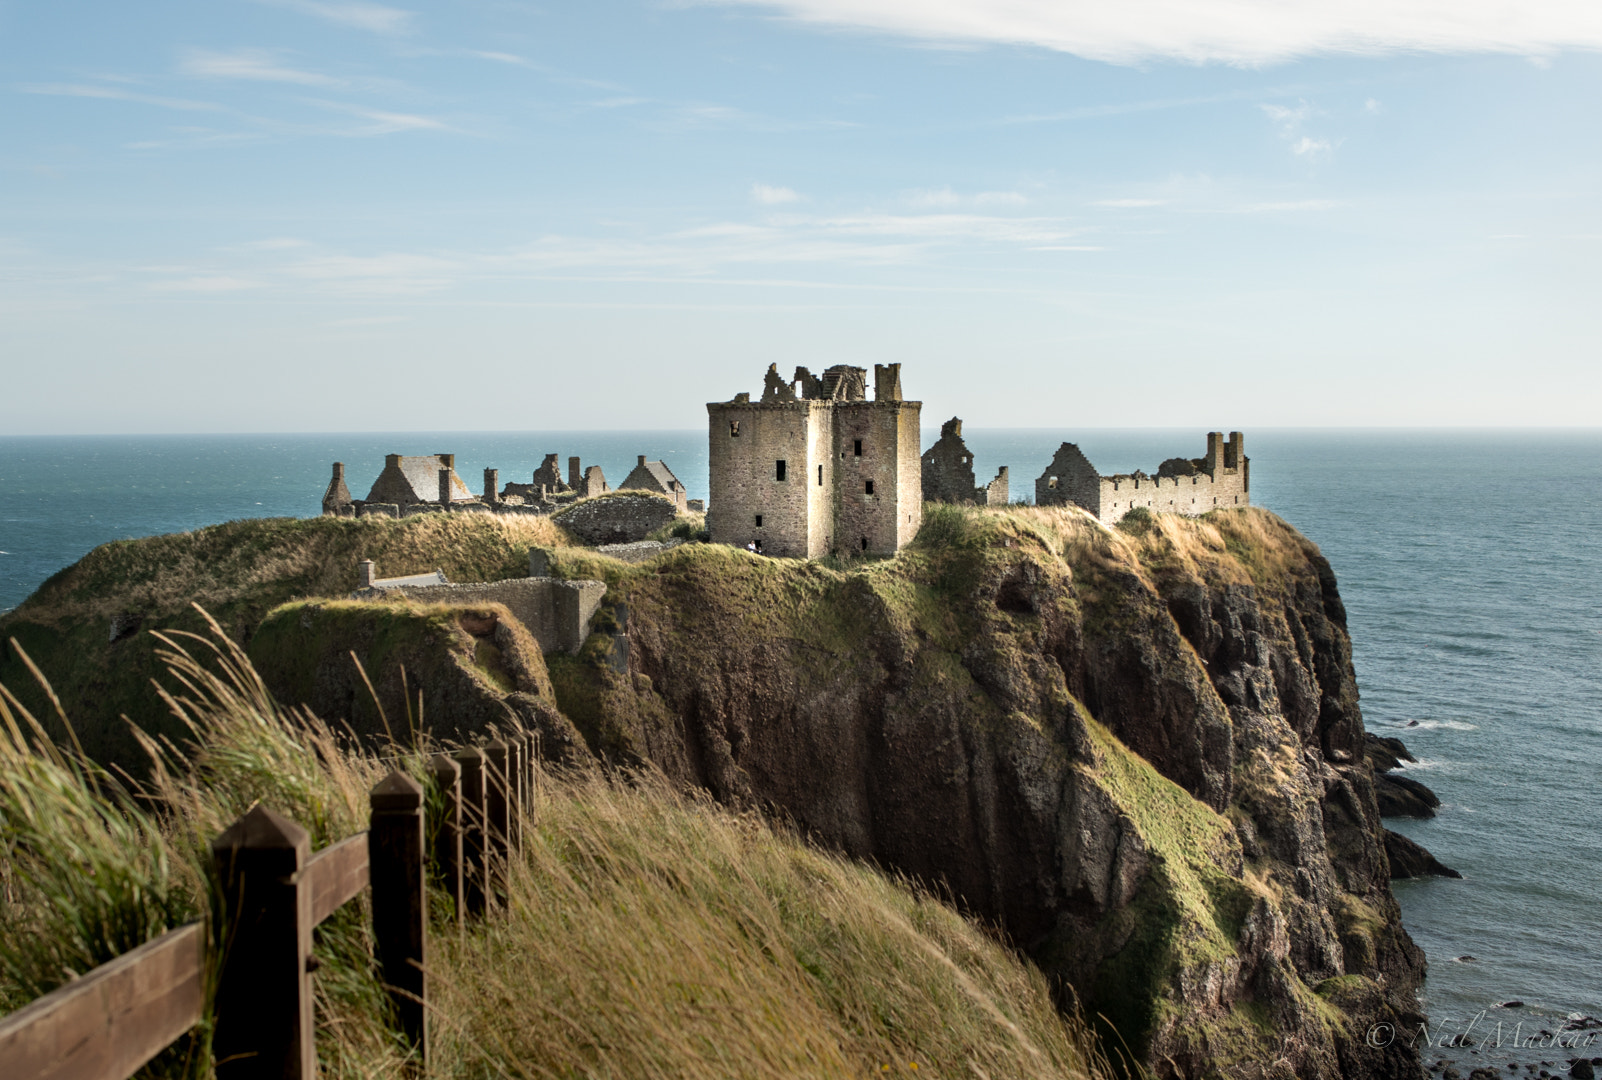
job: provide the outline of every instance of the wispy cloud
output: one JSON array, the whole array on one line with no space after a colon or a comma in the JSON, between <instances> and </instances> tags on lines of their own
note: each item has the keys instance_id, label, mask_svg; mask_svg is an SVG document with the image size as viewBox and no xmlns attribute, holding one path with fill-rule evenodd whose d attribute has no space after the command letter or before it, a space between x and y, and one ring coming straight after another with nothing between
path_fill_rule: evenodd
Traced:
<instances>
[{"instance_id":1,"label":"wispy cloud","mask_svg":"<svg viewBox=\"0 0 1602 1080\"><path fill-rule=\"evenodd\" d=\"M344 85L343 80L322 74L289 67L280 63L274 53L265 50L246 49L230 52L192 51L185 56L180 65L180 70L185 74L202 77L274 82L327 87Z\"/></svg>"},{"instance_id":2,"label":"wispy cloud","mask_svg":"<svg viewBox=\"0 0 1602 1080\"><path fill-rule=\"evenodd\" d=\"M1167 200L1147 198L1117 198L1113 199L1098 200L1092 204L1098 207L1118 209L1129 209L1150 208L1165 205Z\"/></svg>"},{"instance_id":3,"label":"wispy cloud","mask_svg":"<svg viewBox=\"0 0 1602 1080\"><path fill-rule=\"evenodd\" d=\"M205 275L154 283L150 287L157 291L171 292L222 293L240 291L262 287L260 282L224 275Z\"/></svg>"},{"instance_id":4,"label":"wispy cloud","mask_svg":"<svg viewBox=\"0 0 1602 1080\"><path fill-rule=\"evenodd\" d=\"M360 105L342 102L312 99L308 103L333 111L342 112L368 120L371 124L358 128L322 133L358 136L376 136L411 131L447 131L454 130L446 122L430 117L375 109Z\"/></svg>"},{"instance_id":5,"label":"wispy cloud","mask_svg":"<svg viewBox=\"0 0 1602 1080\"><path fill-rule=\"evenodd\" d=\"M120 88L89 84L53 84L26 84L19 87L23 92L33 94L127 101L182 111L222 111L224 107L216 103L151 95L125 90Z\"/></svg>"},{"instance_id":6,"label":"wispy cloud","mask_svg":"<svg viewBox=\"0 0 1602 1080\"><path fill-rule=\"evenodd\" d=\"M436 291L447 287L463 268L458 261L437 256L405 253L392 253L376 256L326 255L305 259L287 268L289 275L314 282L321 288L344 293L380 294L413 294Z\"/></svg>"},{"instance_id":7,"label":"wispy cloud","mask_svg":"<svg viewBox=\"0 0 1602 1080\"><path fill-rule=\"evenodd\" d=\"M1028 203L1028 198L1021 193L1013 191L987 191L969 195L963 195L948 187L916 189L904 193L903 198L908 205L920 209L945 209L968 205L981 207L1020 206Z\"/></svg>"},{"instance_id":8,"label":"wispy cloud","mask_svg":"<svg viewBox=\"0 0 1602 1080\"><path fill-rule=\"evenodd\" d=\"M997 43L1030 45L1120 64L1159 59L1256 65L1315 55L1411 52L1494 53L1540 56L1567 49L1602 50L1602 5L1574 3L1532 3L1509 0L1191 0L1128 0L1115 4L1065 3L1055 0L699 0L703 3L760 8L805 22L882 32L930 43Z\"/></svg>"},{"instance_id":9,"label":"wispy cloud","mask_svg":"<svg viewBox=\"0 0 1602 1080\"><path fill-rule=\"evenodd\" d=\"M1227 213L1244 213L1248 214L1321 211L1341 208L1348 204L1342 200L1320 199L1305 199L1299 200L1257 202L1226 208L1221 211Z\"/></svg>"},{"instance_id":10,"label":"wispy cloud","mask_svg":"<svg viewBox=\"0 0 1602 1080\"><path fill-rule=\"evenodd\" d=\"M763 205L776 205L799 202L802 198L799 193L789 187L764 185L760 183L752 184L751 193L752 200Z\"/></svg>"},{"instance_id":11,"label":"wispy cloud","mask_svg":"<svg viewBox=\"0 0 1602 1080\"><path fill-rule=\"evenodd\" d=\"M1272 123L1281 139L1285 141L1294 155L1309 161L1320 161L1328 158L1332 155L1336 142L1328 138L1311 136L1302 130L1304 123L1316 114L1312 106L1304 101L1294 108L1275 104L1262 104L1260 108Z\"/></svg>"},{"instance_id":12,"label":"wispy cloud","mask_svg":"<svg viewBox=\"0 0 1602 1080\"><path fill-rule=\"evenodd\" d=\"M402 35L412 32L416 13L405 10L360 0L261 0L274 6L289 8L337 24L384 35Z\"/></svg>"},{"instance_id":13,"label":"wispy cloud","mask_svg":"<svg viewBox=\"0 0 1602 1080\"><path fill-rule=\"evenodd\" d=\"M961 201L958 195L948 186L934 189L914 189L906 194L907 203L916 208L941 208L957 206Z\"/></svg>"}]
</instances>

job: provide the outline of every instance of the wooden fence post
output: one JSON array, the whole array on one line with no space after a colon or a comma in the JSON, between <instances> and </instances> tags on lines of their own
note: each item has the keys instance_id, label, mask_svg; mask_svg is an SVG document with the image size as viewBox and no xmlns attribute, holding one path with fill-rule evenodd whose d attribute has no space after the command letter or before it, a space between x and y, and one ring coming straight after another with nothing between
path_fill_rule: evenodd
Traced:
<instances>
[{"instance_id":1,"label":"wooden fence post","mask_svg":"<svg viewBox=\"0 0 1602 1080\"><path fill-rule=\"evenodd\" d=\"M436 754L430 759L428 767L431 778L441 792L441 818L436 824L433 836L432 862L441 877L446 892L452 899L455 919L460 927L464 917L463 864L461 766L445 754Z\"/></svg>"},{"instance_id":2,"label":"wooden fence post","mask_svg":"<svg viewBox=\"0 0 1602 1080\"><path fill-rule=\"evenodd\" d=\"M462 857L464 899L467 912L472 915L482 915L486 908L488 896L487 860L489 849L485 808L486 784L485 755L477 748L467 748L456 753L455 758L461 769Z\"/></svg>"},{"instance_id":3,"label":"wooden fence post","mask_svg":"<svg viewBox=\"0 0 1602 1080\"><path fill-rule=\"evenodd\" d=\"M488 861L497 893L504 893L508 870L510 827L510 804L508 784L508 745L497 738L482 748L486 759L486 846L490 854Z\"/></svg>"},{"instance_id":4,"label":"wooden fence post","mask_svg":"<svg viewBox=\"0 0 1602 1080\"><path fill-rule=\"evenodd\" d=\"M315 1080L317 1069L314 1039L313 995L309 968L312 935L311 894L300 877L310 851L309 834L299 825L257 804L212 842L213 862L223 894L222 961L215 1001L216 1026L212 1043L218 1080Z\"/></svg>"},{"instance_id":5,"label":"wooden fence post","mask_svg":"<svg viewBox=\"0 0 1602 1080\"><path fill-rule=\"evenodd\" d=\"M529 732L524 735L526 752L525 785L527 794L525 802L525 830L531 830L536 822L537 774L537 762L539 742L538 737L535 733Z\"/></svg>"},{"instance_id":6,"label":"wooden fence post","mask_svg":"<svg viewBox=\"0 0 1602 1080\"><path fill-rule=\"evenodd\" d=\"M419 1066L426 1068L428 1053L426 1014L426 908L423 812L423 789L417 781L397 770L376 785L370 795L371 812L368 842L374 940L383 976L404 1033L417 1052Z\"/></svg>"},{"instance_id":7,"label":"wooden fence post","mask_svg":"<svg viewBox=\"0 0 1602 1080\"><path fill-rule=\"evenodd\" d=\"M508 849L509 857L520 856L522 849L522 821L523 791L522 784L524 751L521 736L514 734L505 740L508 746L507 765L508 810L509 826Z\"/></svg>"}]
</instances>

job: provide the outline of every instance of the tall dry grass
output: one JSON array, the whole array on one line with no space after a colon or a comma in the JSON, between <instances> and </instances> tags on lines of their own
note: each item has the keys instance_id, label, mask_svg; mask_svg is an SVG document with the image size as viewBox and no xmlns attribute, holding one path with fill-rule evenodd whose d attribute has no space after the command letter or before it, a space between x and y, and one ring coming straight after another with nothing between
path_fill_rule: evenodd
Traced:
<instances>
[{"instance_id":1,"label":"tall dry grass","mask_svg":"<svg viewBox=\"0 0 1602 1080\"><path fill-rule=\"evenodd\" d=\"M818 850L748 815L738 817L702 797L679 794L655 777L637 777L629 785L606 779L572 779L547 784L537 806L539 823L525 861L515 868L510 911L460 939L445 939L433 960L443 1069L464 1076L635 1078L921 1076L968 1077L1085 1077L1103 1074L1084 1029L1057 1014L1043 977L945 904L871 868Z\"/></svg>"},{"instance_id":2,"label":"tall dry grass","mask_svg":"<svg viewBox=\"0 0 1602 1080\"><path fill-rule=\"evenodd\" d=\"M459 935L439 926L431 941L431 1005L437 1040L429 1074L444 1077L830 1077L871 1075L1081 1077L1106 1075L1084 1026L1057 1014L1042 976L944 903L870 867L820 851L750 815L738 815L650 776L543 779L526 856L511 867L508 905ZM258 800L304 824L319 848L364 826L369 788L392 766L421 773L422 751L373 753L313 715L274 703L242 652L214 622L207 633L163 638L164 701L190 737L183 746L144 740L155 767L138 790L122 786L75 753L51 745L41 724L9 696L0 697L0 861L10 899L0 914L0 1010L16 1007L185 920L210 919L214 941L227 937L209 904L209 842ZM370 955L365 905L352 903L318 930L318 1046L323 1072L336 1077L391 1077L406 1065ZM203 1077L210 1072L205 1026L146 1071L149 1075Z\"/></svg>"}]
</instances>

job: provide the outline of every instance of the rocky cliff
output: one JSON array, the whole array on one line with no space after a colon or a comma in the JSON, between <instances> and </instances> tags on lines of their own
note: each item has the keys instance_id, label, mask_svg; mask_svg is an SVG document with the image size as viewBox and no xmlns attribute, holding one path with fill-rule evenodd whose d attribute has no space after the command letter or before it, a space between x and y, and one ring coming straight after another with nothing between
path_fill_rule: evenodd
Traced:
<instances>
[{"instance_id":1,"label":"rocky cliff","mask_svg":"<svg viewBox=\"0 0 1602 1080\"><path fill-rule=\"evenodd\" d=\"M61 685L90 750L116 748L119 711L156 725L134 709L150 626L167 624L198 594L250 648L274 692L371 732L421 708L424 726L453 735L514 716L539 728L555 757L652 763L677 780L786 817L819 842L909 873L990 921L1055 979L1063 1001L1105 1018L1110 1050L1124 1046L1159 1077L1420 1077L1406 1040L1370 1047L1371 1024L1413 1025L1424 958L1400 927L1338 587L1317 547L1262 509L1220 511L1201 520L1136 514L1111 531L1074 509L930 507L917 543L892 559L850 564L767 559L728 547L688 543L638 566L559 546L549 560L556 576L606 580L607 600L579 657L539 657L502 608L400 610L328 601L349 592L356 559L381 549L386 565L449 566L454 581L505 575L525 562L529 538L466 519L421 525L338 521L244 524L98 549L2 622ZM370 696L348 660L356 650L376 689ZM0 670L12 687L25 683L14 656ZM375 695L388 719L362 712Z\"/></svg>"},{"instance_id":2,"label":"rocky cliff","mask_svg":"<svg viewBox=\"0 0 1602 1080\"><path fill-rule=\"evenodd\" d=\"M933 508L918 543L895 559L842 570L700 545L679 549L644 567L623 570L571 549L557 554L557 573L610 579L611 633L595 636L582 657L550 662L558 701L598 753L652 761L677 779L784 814L821 841L936 884L999 925L1159 1076L1399 1077L1420 1075L1409 1050L1367 1045L1372 1023L1416 1023L1415 993L1425 962L1398 922L1341 602L1332 570L1313 544L1267 511L1220 512L1202 520L1142 517L1113 532L1072 510Z\"/></svg>"}]
</instances>

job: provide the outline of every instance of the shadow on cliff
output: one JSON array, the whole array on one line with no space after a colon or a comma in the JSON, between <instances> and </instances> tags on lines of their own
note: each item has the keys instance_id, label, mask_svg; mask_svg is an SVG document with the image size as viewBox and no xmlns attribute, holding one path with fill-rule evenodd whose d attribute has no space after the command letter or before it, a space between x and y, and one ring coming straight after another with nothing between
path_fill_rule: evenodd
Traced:
<instances>
[{"instance_id":1,"label":"shadow on cliff","mask_svg":"<svg viewBox=\"0 0 1602 1080\"><path fill-rule=\"evenodd\" d=\"M1368 762L1343 609L1331 570L1314 545L1272 514L1252 508L1200 518L1142 517L1111 531L1074 509L930 507L916 543L896 557L844 570L713 546L687 545L641 567L624 568L574 548L556 553L555 574L608 580L611 624L576 657L550 660L557 700L600 758L647 762L728 802L777 810L824 843L927 880L995 923L1091 1012L1100 1012L1157 1075L1415 1076L1412 1052L1366 1045L1368 1025L1413 1023L1424 958L1400 926Z\"/></svg>"}]
</instances>

